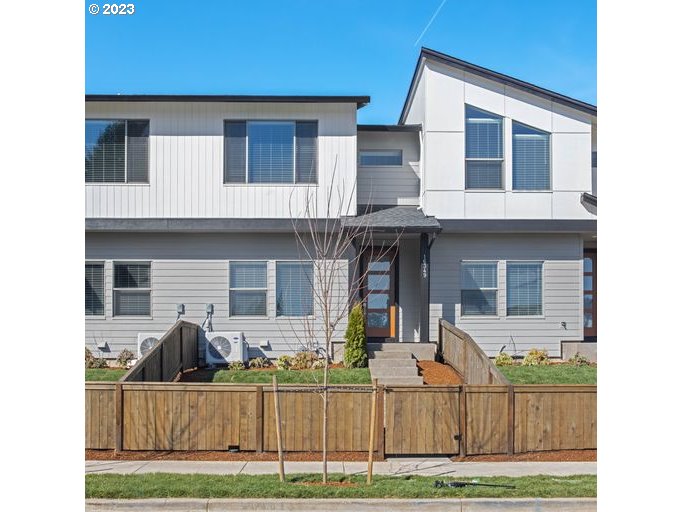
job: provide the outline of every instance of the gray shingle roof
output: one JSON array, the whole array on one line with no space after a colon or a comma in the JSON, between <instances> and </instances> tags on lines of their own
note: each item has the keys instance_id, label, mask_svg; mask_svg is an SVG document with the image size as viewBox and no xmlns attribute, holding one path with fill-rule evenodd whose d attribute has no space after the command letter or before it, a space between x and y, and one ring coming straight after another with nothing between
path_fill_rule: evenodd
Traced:
<instances>
[{"instance_id":1,"label":"gray shingle roof","mask_svg":"<svg viewBox=\"0 0 682 512\"><path fill-rule=\"evenodd\" d=\"M435 217L426 216L417 206L395 206L352 217L344 217L343 221L343 225L348 227L367 226L371 228L375 231L400 231L409 233L422 232L429 233L440 232L441 226Z\"/></svg>"}]
</instances>

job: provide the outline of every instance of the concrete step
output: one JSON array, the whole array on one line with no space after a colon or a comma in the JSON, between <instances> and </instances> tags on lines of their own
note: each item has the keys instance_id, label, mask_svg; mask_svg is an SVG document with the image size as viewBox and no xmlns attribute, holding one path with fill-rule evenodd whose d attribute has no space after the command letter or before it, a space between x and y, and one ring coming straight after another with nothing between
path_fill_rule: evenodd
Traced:
<instances>
[{"instance_id":1,"label":"concrete step","mask_svg":"<svg viewBox=\"0 0 682 512\"><path fill-rule=\"evenodd\" d=\"M368 351L368 357L371 359L381 359L404 360L413 359L413 355L409 352L397 351Z\"/></svg>"},{"instance_id":2,"label":"concrete step","mask_svg":"<svg viewBox=\"0 0 682 512\"><path fill-rule=\"evenodd\" d=\"M394 368L399 367L416 367L416 360L411 358L377 358L375 359L369 359L369 369L378 368L385 368L390 367Z\"/></svg>"},{"instance_id":3,"label":"concrete step","mask_svg":"<svg viewBox=\"0 0 682 512\"><path fill-rule=\"evenodd\" d=\"M378 378L378 384L387 385L389 386L394 385L423 385L423 377L419 376L413 377L394 377Z\"/></svg>"},{"instance_id":4,"label":"concrete step","mask_svg":"<svg viewBox=\"0 0 682 512\"><path fill-rule=\"evenodd\" d=\"M372 378L394 377L405 377L418 376L418 368L415 366L410 368L408 367L402 367L398 368L394 367L382 368L372 368L370 371Z\"/></svg>"},{"instance_id":5,"label":"concrete step","mask_svg":"<svg viewBox=\"0 0 682 512\"><path fill-rule=\"evenodd\" d=\"M404 352L411 353L412 349L411 344L407 343L368 343L367 346L368 351L385 352Z\"/></svg>"}]
</instances>

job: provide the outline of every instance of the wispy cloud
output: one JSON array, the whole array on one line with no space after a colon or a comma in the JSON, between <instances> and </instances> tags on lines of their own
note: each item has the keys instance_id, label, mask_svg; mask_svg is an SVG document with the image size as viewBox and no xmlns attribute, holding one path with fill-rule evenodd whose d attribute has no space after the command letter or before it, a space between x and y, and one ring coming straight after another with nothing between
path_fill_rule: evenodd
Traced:
<instances>
[{"instance_id":1,"label":"wispy cloud","mask_svg":"<svg viewBox=\"0 0 682 512\"><path fill-rule=\"evenodd\" d=\"M415 47L423 37L437 16L444 5L447 1L448 0L443 0L436 10L424 29L417 39L414 44Z\"/></svg>"}]
</instances>

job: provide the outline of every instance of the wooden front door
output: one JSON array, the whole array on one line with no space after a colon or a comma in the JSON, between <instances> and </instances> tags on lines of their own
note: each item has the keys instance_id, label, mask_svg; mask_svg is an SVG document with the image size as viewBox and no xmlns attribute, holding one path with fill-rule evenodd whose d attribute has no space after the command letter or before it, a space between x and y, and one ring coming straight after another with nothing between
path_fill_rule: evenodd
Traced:
<instances>
[{"instance_id":1,"label":"wooden front door","mask_svg":"<svg viewBox=\"0 0 682 512\"><path fill-rule=\"evenodd\" d=\"M597 254L596 250L585 250L584 254L583 267L584 313L584 338L596 339L597 333Z\"/></svg>"},{"instance_id":2,"label":"wooden front door","mask_svg":"<svg viewBox=\"0 0 682 512\"><path fill-rule=\"evenodd\" d=\"M373 341L385 341L390 338L396 338L396 286L395 271L396 255L395 251L388 252L377 249L366 249L363 254L363 272L362 295L365 303L366 325L366 336Z\"/></svg>"}]
</instances>

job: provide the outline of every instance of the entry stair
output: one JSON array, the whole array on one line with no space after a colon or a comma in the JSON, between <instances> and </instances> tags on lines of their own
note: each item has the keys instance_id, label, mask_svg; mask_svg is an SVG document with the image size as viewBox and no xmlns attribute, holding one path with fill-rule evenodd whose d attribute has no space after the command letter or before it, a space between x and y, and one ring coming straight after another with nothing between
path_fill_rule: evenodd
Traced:
<instances>
[{"instance_id":1,"label":"entry stair","mask_svg":"<svg viewBox=\"0 0 682 512\"><path fill-rule=\"evenodd\" d=\"M378 384L387 385L423 385L423 377L419 375L417 361L414 357L411 348L408 344L396 343L368 343L368 349L369 367L372 379L378 379Z\"/></svg>"}]
</instances>

